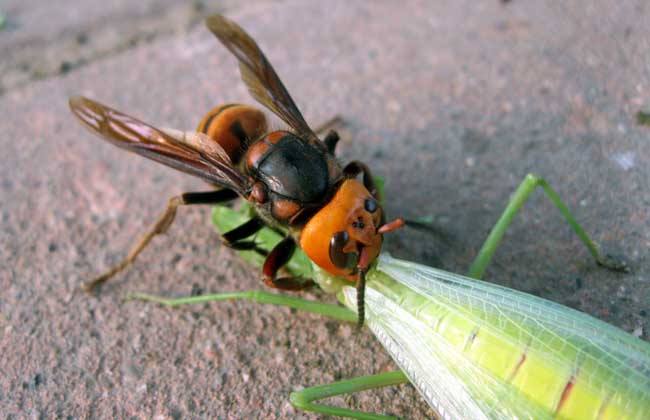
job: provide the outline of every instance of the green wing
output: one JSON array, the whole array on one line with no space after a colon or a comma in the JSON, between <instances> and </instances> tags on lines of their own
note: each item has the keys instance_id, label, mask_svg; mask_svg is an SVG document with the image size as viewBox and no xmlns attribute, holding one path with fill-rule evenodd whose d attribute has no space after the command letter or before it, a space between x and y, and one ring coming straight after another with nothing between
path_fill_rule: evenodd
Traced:
<instances>
[{"instance_id":1,"label":"green wing","mask_svg":"<svg viewBox=\"0 0 650 420\"><path fill-rule=\"evenodd\" d=\"M445 418L555 418L600 419L645 418L650 411L650 345L618 329L578 311L521 292L393 258L385 254L380 257L376 270L370 274L366 294L366 308L369 326L433 408ZM342 297L347 306L355 308L355 290L347 287Z\"/></svg>"}]
</instances>

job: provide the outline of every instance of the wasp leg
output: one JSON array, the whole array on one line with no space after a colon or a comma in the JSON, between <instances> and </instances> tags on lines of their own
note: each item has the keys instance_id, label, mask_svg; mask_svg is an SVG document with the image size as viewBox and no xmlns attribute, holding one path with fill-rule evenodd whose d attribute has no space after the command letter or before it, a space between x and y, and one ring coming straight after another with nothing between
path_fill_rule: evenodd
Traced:
<instances>
[{"instance_id":1,"label":"wasp leg","mask_svg":"<svg viewBox=\"0 0 650 420\"><path fill-rule=\"evenodd\" d=\"M335 154L335 149L337 144L340 139L340 137L336 131L331 129L323 140L326 146L329 153L333 155Z\"/></svg>"},{"instance_id":2,"label":"wasp leg","mask_svg":"<svg viewBox=\"0 0 650 420\"><path fill-rule=\"evenodd\" d=\"M377 200L381 199L380 195L373 178L370 170L367 165L362 162L358 161L352 161L344 167L343 171L345 175L351 177L355 177L361 173L363 174L363 185Z\"/></svg>"},{"instance_id":3,"label":"wasp leg","mask_svg":"<svg viewBox=\"0 0 650 420\"><path fill-rule=\"evenodd\" d=\"M177 208L183 205L214 204L232 200L238 197L238 194L231 190L225 189L207 192L191 192L182 194L169 199L166 209L158 219L146 233L142 236L139 239L129 252L126 258L101 275L89 282L83 284L82 288L89 292L129 266L156 235L165 233L173 222L175 217Z\"/></svg>"},{"instance_id":4,"label":"wasp leg","mask_svg":"<svg viewBox=\"0 0 650 420\"><path fill-rule=\"evenodd\" d=\"M267 251L259 246L254 240L243 240L256 233L265 226L264 222L260 219L254 218L241 225L229 231L225 232L222 236L225 246L240 251L254 251L265 258L268 254Z\"/></svg>"},{"instance_id":5,"label":"wasp leg","mask_svg":"<svg viewBox=\"0 0 650 420\"><path fill-rule=\"evenodd\" d=\"M276 245L268 255L263 266L263 280L266 285L270 287L285 290L296 291L306 289L311 287L315 284L312 280L299 277L287 277L277 278L277 274L280 268L286 264L290 259L296 247L295 241L291 237L287 237Z\"/></svg>"},{"instance_id":6,"label":"wasp leg","mask_svg":"<svg viewBox=\"0 0 650 420\"><path fill-rule=\"evenodd\" d=\"M223 234L222 237L228 246L236 242L246 238L254 234L266 225L264 223L260 218L253 218L245 223Z\"/></svg>"},{"instance_id":7,"label":"wasp leg","mask_svg":"<svg viewBox=\"0 0 650 420\"><path fill-rule=\"evenodd\" d=\"M329 129L324 139L322 140L325 144L327 149L330 154L334 155L335 151L336 145L340 139L340 137L336 131L330 128L342 124L342 119L338 114L332 118L324 123L318 126L313 130L315 134L319 135L325 132Z\"/></svg>"}]
</instances>

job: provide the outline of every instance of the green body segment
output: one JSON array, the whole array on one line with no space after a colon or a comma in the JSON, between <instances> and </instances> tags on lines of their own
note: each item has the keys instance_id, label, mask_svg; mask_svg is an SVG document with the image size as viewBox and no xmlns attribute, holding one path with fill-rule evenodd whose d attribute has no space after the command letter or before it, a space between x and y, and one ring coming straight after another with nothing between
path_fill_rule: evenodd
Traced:
<instances>
[{"instance_id":1,"label":"green body segment","mask_svg":"<svg viewBox=\"0 0 650 420\"><path fill-rule=\"evenodd\" d=\"M248 221L254 216L254 212L248 203L242 203L242 207L236 210L226 206L214 206L212 210L212 221L220 233L224 233L237 227ZM295 252L291 259L287 265L287 269L296 275L300 275L308 278L312 278L312 264L308 257L302 252ZM255 242L261 249L270 250L282 240L283 236L268 228L264 228L254 235ZM263 265L265 257L252 250L238 251L238 253L243 259L253 265L260 267Z\"/></svg>"},{"instance_id":2,"label":"green body segment","mask_svg":"<svg viewBox=\"0 0 650 420\"><path fill-rule=\"evenodd\" d=\"M459 295L440 293L433 298L414 291L378 270L374 270L369 276L367 286L402 310L403 323L418 325L417 333L429 337L437 353L430 355L431 363L441 363L464 384L470 395L490 417L500 418L505 414L528 417L533 412L535 418L600 419L646 418L650 411L650 379L647 372L650 348L646 343L606 324L567 308L558 314L588 318L590 323L596 327L600 324L606 330L633 344L632 351L641 350L638 355L643 362L636 368L597 344L601 331L594 330L593 341L569 334L562 335L560 328L553 330L529 317L491 307L473 299L458 299ZM521 294L513 294L512 299L517 300ZM646 369L644 374L637 369ZM354 306L354 299L348 305Z\"/></svg>"},{"instance_id":3,"label":"green body segment","mask_svg":"<svg viewBox=\"0 0 650 420\"><path fill-rule=\"evenodd\" d=\"M522 293L440 271L453 280L461 279L466 285L448 290L445 280L437 280L432 293L422 293L406 286L374 267L368 274L367 296L379 295L383 300L381 305L366 304L370 326L382 323L386 317L380 310L392 310L398 322L397 330L412 328L411 334L418 354L410 357L422 364L421 371L433 363L442 366L468 393L469 397L488 418L518 417L523 418L607 419L646 418L650 410L650 345L606 324L581 313ZM337 292L352 284L328 275L313 265L300 250L296 250L287 268L293 275L313 277L326 291ZM213 211L213 221L222 234L250 219L250 209L246 206L237 210L217 205ZM265 227L253 237L260 248L270 249L281 240L281 235ZM400 364L399 357L394 357L435 410L455 401L443 401L442 406L437 406L417 376ZM240 252L245 259L259 267L264 258L253 251ZM487 303L481 300L481 287L503 293ZM339 292L339 300L354 311L356 301ZM435 377L429 388L443 388L452 385ZM620 358L629 353L628 347L641 359L639 366L634 366L634 358ZM538 321L550 315L558 317L558 325ZM572 334L569 327L572 323L584 327L579 334ZM617 340L621 342L621 353L609 350ZM540 311L538 317L530 308Z\"/></svg>"}]
</instances>

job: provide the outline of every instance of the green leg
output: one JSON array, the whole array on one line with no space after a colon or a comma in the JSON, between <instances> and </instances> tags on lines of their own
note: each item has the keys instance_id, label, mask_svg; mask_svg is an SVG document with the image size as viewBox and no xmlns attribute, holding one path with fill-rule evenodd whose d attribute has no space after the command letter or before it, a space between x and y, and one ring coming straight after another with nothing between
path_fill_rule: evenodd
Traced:
<instances>
[{"instance_id":1,"label":"green leg","mask_svg":"<svg viewBox=\"0 0 650 420\"><path fill-rule=\"evenodd\" d=\"M481 248L476 258L469 269L468 276L479 280L483 275L493 256L506 230L514 217L529 197L538 187L542 188L550 200L558 209L568 223L582 241L598 264L610 269L618 271L629 271L628 267L624 262L616 260L612 257L602 254L597 246L578 223L558 195L544 179L532 174L528 174L512 196L506 208L500 218L492 229L488 237Z\"/></svg>"},{"instance_id":2,"label":"green leg","mask_svg":"<svg viewBox=\"0 0 650 420\"><path fill-rule=\"evenodd\" d=\"M173 307L188 304L206 303L215 301L236 300L247 300L259 303L284 306L322 315L339 320L353 323L357 323L357 314L343 307L257 290L214 294L177 298L166 298L140 293L131 294L126 298L158 303L166 306ZM327 385L309 388L291 394L291 402L296 408L326 414L362 419L388 419L393 417L367 413L312 403L312 401L337 395L404 383L409 381L404 374L398 371L371 376L358 378ZM232 218L221 218L218 220L232 221Z\"/></svg>"},{"instance_id":3,"label":"green leg","mask_svg":"<svg viewBox=\"0 0 650 420\"><path fill-rule=\"evenodd\" d=\"M334 396L352 393L366 390L401 384L408 382L408 378L400 371L394 371L369 376L365 376L323 385L307 388L303 390L291 393L290 398L292 405L297 408L306 411L310 411L322 414L336 416L358 419L366 419L370 420L379 419L394 419L395 417L352 410L344 408L312 403L315 401Z\"/></svg>"},{"instance_id":4,"label":"green leg","mask_svg":"<svg viewBox=\"0 0 650 420\"><path fill-rule=\"evenodd\" d=\"M395 371L341 381L335 383L308 388L291 394L291 403L297 408L324 414L361 419L390 419L395 417L361 412L337 407L318 404L314 404L313 401L334 396L371 389L400 384L408 382L407 377L400 371ZM189 304L194 304L228 300L248 300L260 303L284 306L327 316L335 319L352 323L357 323L357 314L340 306L311 301L303 299L256 290L247 291L201 295L197 296L177 298L167 298L141 293L135 293L127 296L127 300L138 300L158 303L170 307L174 307Z\"/></svg>"},{"instance_id":5,"label":"green leg","mask_svg":"<svg viewBox=\"0 0 650 420\"><path fill-rule=\"evenodd\" d=\"M177 298L167 298L141 293L135 293L127 296L127 300L138 300L154 302L167 306L172 307L189 304L205 303L209 302L229 300L248 300L265 304L271 304L293 308L309 312L324 315L339 320L353 323L357 322L357 315L353 312L341 306L316 302L294 297L276 294L258 290L244 291L203 295L197 296Z\"/></svg>"}]
</instances>

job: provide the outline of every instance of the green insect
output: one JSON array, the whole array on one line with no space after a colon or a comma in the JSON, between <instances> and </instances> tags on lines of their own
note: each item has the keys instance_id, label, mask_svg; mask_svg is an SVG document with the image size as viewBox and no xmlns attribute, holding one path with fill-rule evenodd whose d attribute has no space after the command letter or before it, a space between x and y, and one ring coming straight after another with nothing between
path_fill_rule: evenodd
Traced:
<instances>
[{"instance_id":1,"label":"green insect","mask_svg":"<svg viewBox=\"0 0 650 420\"><path fill-rule=\"evenodd\" d=\"M542 187L599 264L618 270L626 270L625 265L603 257L597 247L573 217L565 205L544 180L529 174L517 190L471 266L467 277L382 255L367 274L366 295L366 323L402 370L357 378L305 389L291 394L291 403L300 409L330 415L362 419L383 419L392 417L319 404L315 401L333 396L399 384L410 381L441 418L509 418L642 419L650 410L650 345L614 327L580 312L534 296L478 280L484 272L509 223L536 187ZM227 300L242 299L294 308L349 322L356 322L356 290L346 281L329 275L310 262L298 249L286 266L292 274L314 278L324 290L335 293L346 308L257 290L169 299L139 293L131 297L171 306ZM213 221L218 231L223 233L243 224L251 217L248 205L236 210L222 206L213 209ZM258 250L239 251L243 258L255 265L263 263L260 251L272 249L283 237L266 227L253 237Z\"/></svg>"}]
</instances>

